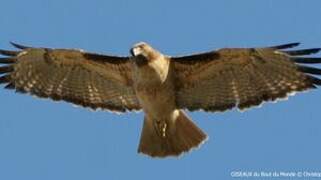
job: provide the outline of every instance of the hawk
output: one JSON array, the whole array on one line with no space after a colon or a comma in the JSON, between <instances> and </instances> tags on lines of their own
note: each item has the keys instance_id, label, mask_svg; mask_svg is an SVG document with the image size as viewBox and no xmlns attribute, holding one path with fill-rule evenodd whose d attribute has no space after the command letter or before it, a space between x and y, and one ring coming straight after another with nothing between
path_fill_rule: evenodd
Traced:
<instances>
[{"instance_id":1,"label":"hawk","mask_svg":"<svg viewBox=\"0 0 321 180\"><path fill-rule=\"evenodd\" d=\"M115 56L86 52L82 50L68 49L34 48L12 43L19 51L0 50L1 57L0 63L5 65L0 66L0 83L5 85L6 89L14 89L18 92L31 94L41 98L49 98L56 101L63 100L80 106L117 112L124 112L138 110L143 110L145 114L138 152L154 157L177 156L199 146L207 139L207 135L191 121L183 110L195 111L200 109L209 112L225 111L235 108L242 110L259 105L267 101L274 101L294 93L315 88L321 84L321 80L313 75L321 75L321 69L302 64L312 64L321 63L321 58L306 56L320 51L320 48L293 50L287 50L299 45L299 43L292 43L275 46L256 48L224 48L208 52L178 57L166 56L146 43L142 42L134 45L130 50L130 56L126 57Z\"/></svg>"}]
</instances>

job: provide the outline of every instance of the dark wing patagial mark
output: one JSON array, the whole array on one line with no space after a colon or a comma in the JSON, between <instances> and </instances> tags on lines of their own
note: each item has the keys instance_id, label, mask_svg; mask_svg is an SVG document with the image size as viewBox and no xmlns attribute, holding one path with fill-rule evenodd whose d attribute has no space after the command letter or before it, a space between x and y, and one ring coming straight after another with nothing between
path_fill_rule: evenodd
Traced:
<instances>
[{"instance_id":1,"label":"dark wing patagial mark","mask_svg":"<svg viewBox=\"0 0 321 180\"><path fill-rule=\"evenodd\" d=\"M191 55L178 57L174 57L175 61L176 61L183 64L190 64L190 65L201 62L212 61L214 59L218 59L220 54L215 51L210 51L212 52L208 52L197 54ZM195 61L195 59L198 59L198 61Z\"/></svg>"},{"instance_id":2,"label":"dark wing patagial mark","mask_svg":"<svg viewBox=\"0 0 321 180\"><path fill-rule=\"evenodd\" d=\"M127 57L111 56L104 55L91 53L84 53L83 55L85 58L93 60L93 61L102 62L102 63L107 62L113 64L118 64L127 63Z\"/></svg>"}]
</instances>

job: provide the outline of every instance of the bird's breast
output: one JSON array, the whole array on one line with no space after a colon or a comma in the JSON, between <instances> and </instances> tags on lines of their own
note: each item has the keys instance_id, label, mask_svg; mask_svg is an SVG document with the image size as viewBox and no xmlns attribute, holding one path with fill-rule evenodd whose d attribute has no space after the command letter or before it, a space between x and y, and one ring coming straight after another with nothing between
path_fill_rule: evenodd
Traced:
<instances>
[{"instance_id":1,"label":"bird's breast","mask_svg":"<svg viewBox=\"0 0 321 180\"><path fill-rule=\"evenodd\" d=\"M135 81L139 82L143 82L144 84L149 83L153 84L157 83L161 84L165 82L168 78L169 70L169 60L163 56L159 56L158 58L154 59L149 59L137 57L135 59L135 64L134 73Z\"/></svg>"},{"instance_id":2,"label":"bird's breast","mask_svg":"<svg viewBox=\"0 0 321 180\"><path fill-rule=\"evenodd\" d=\"M153 116L157 116L162 115L162 113L170 112L174 110L175 108L175 96L173 82L171 78L171 76L168 76L165 81L161 81L160 78L145 78L135 82L134 86L136 94L137 97L144 111L148 114L152 114Z\"/></svg>"},{"instance_id":3,"label":"bird's breast","mask_svg":"<svg viewBox=\"0 0 321 180\"><path fill-rule=\"evenodd\" d=\"M174 110L175 109L175 105L174 92L170 85L151 85L147 86L144 84L138 84L135 89L136 91L136 95L143 109L147 114L151 114L156 117L158 117L162 115L163 114L167 114Z\"/></svg>"}]
</instances>

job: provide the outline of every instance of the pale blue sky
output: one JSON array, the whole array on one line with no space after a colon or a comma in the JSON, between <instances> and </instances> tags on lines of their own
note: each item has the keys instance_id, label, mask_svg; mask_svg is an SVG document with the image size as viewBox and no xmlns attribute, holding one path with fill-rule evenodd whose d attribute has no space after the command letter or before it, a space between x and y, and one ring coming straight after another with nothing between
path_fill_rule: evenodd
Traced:
<instances>
[{"instance_id":1,"label":"pale blue sky","mask_svg":"<svg viewBox=\"0 0 321 180\"><path fill-rule=\"evenodd\" d=\"M253 171L281 171L320 170L321 164L321 120L320 116L321 98L321 90L315 90L292 97L287 101L266 104L261 108L257 108L241 113L235 110L224 113L212 113L197 112L189 113L194 120L210 137L209 141L199 149L183 156L179 159L153 159L136 153L143 117L143 113L134 113L119 115L106 112L95 112L80 108L76 108L69 104L36 99L32 97L1 89L0 95L0 179L9 180L29 179L34 180L66 180L75 179L79 180L122 179L231 179L230 173L234 170ZM19 1L15 0L2 0L0 10L0 48L10 49L8 42L13 41L29 45L70 48L81 48L89 51L127 56L129 47L139 41L146 41L164 53L174 55L211 50L223 47L246 47L272 45L300 41L303 48L312 47L321 47L321 1L269 0L264 1L254 0L217 0L185 1L161 0L157 1L145 0L54 0L50 1L38 0Z\"/></svg>"}]
</instances>

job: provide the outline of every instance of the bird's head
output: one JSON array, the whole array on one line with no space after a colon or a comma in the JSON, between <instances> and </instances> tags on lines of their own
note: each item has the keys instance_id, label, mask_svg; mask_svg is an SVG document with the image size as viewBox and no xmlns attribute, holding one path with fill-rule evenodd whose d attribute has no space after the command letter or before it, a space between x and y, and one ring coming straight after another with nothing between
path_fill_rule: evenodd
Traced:
<instances>
[{"instance_id":1,"label":"bird's head","mask_svg":"<svg viewBox=\"0 0 321 180\"><path fill-rule=\"evenodd\" d=\"M135 57L135 61L138 66L146 65L147 64L151 61L155 60L159 57L160 53L154 49L148 44L144 42L140 42L136 44L130 49L131 56Z\"/></svg>"}]
</instances>

